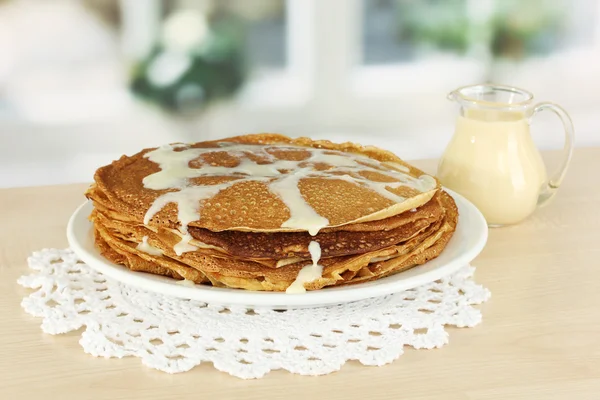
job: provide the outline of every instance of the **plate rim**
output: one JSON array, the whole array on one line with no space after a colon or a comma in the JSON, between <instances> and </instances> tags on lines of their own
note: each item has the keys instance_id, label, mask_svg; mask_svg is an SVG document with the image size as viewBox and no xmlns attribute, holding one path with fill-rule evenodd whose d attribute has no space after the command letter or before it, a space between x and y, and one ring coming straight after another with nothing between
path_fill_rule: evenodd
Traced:
<instances>
[{"instance_id":1,"label":"plate rim","mask_svg":"<svg viewBox=\"0 0 600 400\"><path fill-rule=\"evenodd\" d=\"M131 271L126 267L110 262L102 256L91 241L91 247L83 243L86 238L80 238L76 224L86 223L88 240L93 235L92 224L88 219L89 213L86 209L93 207L91 200L87 200L76 209L69 219L66 232L69 245L79 258L91 268L107 276L124 284L134 286L141 289L185 299L197 300L205 303L230 306L267 307L282 309L297 308L310 308L335 305L371 298L384 296L410 289L442 278L451 274L469 263L481 253L487 241L488 235L487 223L479 210L467 199L451 190L444 188L455 200L459 209L459 218L457 228L448 245L454 240L460 240L458 233L465 229L474 229L473 234L480 235L473 245L444 264L419 274L419 269L423 270L436 259L403 272L373 281L350 285L346 285L298 294L287 294L283 292L248 291L243 289L223 288L201 285L186 287L171 278ZM471 227L460 226L466 218L465 213L474 220ZM411 274L408 278L402 280L402 274Z\"/></svg>"}]
</instances>

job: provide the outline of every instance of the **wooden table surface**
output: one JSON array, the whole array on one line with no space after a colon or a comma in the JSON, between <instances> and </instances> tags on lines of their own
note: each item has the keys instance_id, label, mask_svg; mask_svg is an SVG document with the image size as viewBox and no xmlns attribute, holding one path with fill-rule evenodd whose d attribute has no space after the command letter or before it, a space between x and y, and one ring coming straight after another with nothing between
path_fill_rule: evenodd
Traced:
<instances>
[{"instance_id":1,"label":"wooden table surface","mask_svg":"<svg viewBox=\"0 0 600 400\"><path fill-rule=\"evenodd\" d=\"M474 263L477 267L476 280L492 290L492 299L482 306L483 324L471 329L450 328L450 343L438 350L409 350L394 363L383 367L366 367L354 362L347 363L340 372L320 377L296 376L284 371L276 371L259 380L245 381L214 370L211 364L204 364L186 373L171 375L144 367L138 359L98 359L85 354L78 343L81 331L55 337L41 332L40 320L26 314L18 304L29 291L15 284L18 277L28 273L26 258L34 249L66 247L65 228L69 216L83 200L85 184L0 190L0 400L55 399L222 399L350 399L499 399L600 399L600 177L600 148L577 150L565 182L553 202L520 225L491 230L487 247ZM432 172L436 163L425 161L414 163Z\"/></svg>"}]
</instances>

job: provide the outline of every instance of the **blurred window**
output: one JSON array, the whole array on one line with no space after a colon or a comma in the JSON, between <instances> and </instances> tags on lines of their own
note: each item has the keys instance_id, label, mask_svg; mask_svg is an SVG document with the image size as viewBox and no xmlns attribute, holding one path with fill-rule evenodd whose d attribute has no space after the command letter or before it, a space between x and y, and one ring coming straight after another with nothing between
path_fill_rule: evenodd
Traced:
<instances>
[{"instance_id":1,"label":"blurred window","mask_svg":"<svg viewBox=\"0 0 600 400\"><path fill-rule=\"evenodd\" d=\"M196 1L174 0L162 0L162 13L165 17L181 9L196 10L209 14L211 18L217 20L221 23L230 25L229 29L242 31L244 39L243 47L244 55L250 69L281 68L286 67L286 42L287 38L286 27L286 0L202 0Z\"/></svg>"},{"instance_id":2,"label":"blurred window","mask_svg":"<svg viewBox=\"0 0 600 400\"><path fill-rule=\"evenodd\" d=\"M402 62L410 62L430 52L464 53L467 48L468 22L466 7L466 0L424 0L419 1L403 0L363 0L363 62L368 65Z\"/></svg>"},{"instance_id":3,"label":"blurred window","mask_svg":"<svg viewBox=\"0 0 600 400\"><path fill-rule=\"evenodd\" d=\"M36 143L46 161L36 155L37 173L10 174L10 181L28 185L58 181L34 181L48 177L66 179L64 171L76 171L78 180L89 179L98 163L98 153L114 154L137 149L142 145L181 140L205 139L248 132L278 131L292 135L307 135L341 141L354 140L353 135L369 136L365 143L381 143L404 156L421 157L440 155L456 115L443 94L462 85L490 81L525 87L542 100L554 100L566 107L577 125L577 144L598 144L600 85L600 0L0 0L0 122L22 124L24 130L6 128L0 136L21 141L22 149ZM166 118L154 107L138 106L149 102L170 110L184 110L201 120L206 129L187 129L186 123L197 119ZM21 159L14 145L0 142L0 162ZM562 139L559 135L545 134L540 143L546 145ZM198 113L214 99L214 112ZM186 129L173 129L171 123L185 125ZM47 126L59 126L44 137ZM109 122L120 129L103 129ZM148 101L134 101L133 93ZM44 168L55 162L56 170Z\"/></svg>"},{"instance_id":4,"label":"blurred window","mask_svg":"<svg viewBox=\"0 0 600 400\"><path fill-rule=\"evenodd\" d=\"M362 62L367 65L411 62L434 54L447 53L459 56L466 55L473 46L483 41L490 57L520 60L528 57L545 56L557 52L593 45L597 29L599 1L595 0L396 0L362 0L363 11L362 52Z\"/></svg>"}]
</instances>

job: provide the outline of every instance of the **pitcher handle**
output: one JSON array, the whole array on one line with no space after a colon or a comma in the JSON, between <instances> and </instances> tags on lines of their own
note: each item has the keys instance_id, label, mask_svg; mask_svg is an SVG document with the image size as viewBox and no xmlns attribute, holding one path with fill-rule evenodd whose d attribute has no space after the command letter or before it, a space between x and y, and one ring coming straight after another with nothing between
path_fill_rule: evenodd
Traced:
<instances>
[{"instance_id":1,"label":"pitcher handle","mask_svg":"<svg viewBox=\"0 0 600 400\"><path fill-rule=\"evenodd\" d=\"M568 114L563 108L556 104L548 102L536 104L534 109L533 116L537 115L540 112L547 110L552 112L559 117L563 125L565 133L565 141L563 149L563 156L560 165L555 173L551 175L547 182L543 185L538 198L538 205L541 206L545 205L554 195L562 182L571 159L573 151L574 133L574 128L570 117Z\"/></svg>"}]
</instances>

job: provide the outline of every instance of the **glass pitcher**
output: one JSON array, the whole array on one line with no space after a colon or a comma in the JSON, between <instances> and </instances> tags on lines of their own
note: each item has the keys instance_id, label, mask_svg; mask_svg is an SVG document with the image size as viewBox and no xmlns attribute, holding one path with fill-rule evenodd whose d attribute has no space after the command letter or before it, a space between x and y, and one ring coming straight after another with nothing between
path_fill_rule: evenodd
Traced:
<instances>
[{"instance_id":1,"label":"glass pitcher","mask_svg":"<svg viewBox=\"0 0 600 400\"><path fill-rule=\"evenodd\" d=\"M455 132L440 161L437 174L442 184L464 196L477 206L491 226L501 226L520 222L532 213L539 206L547 202L554 194L562 181L571 158L574 133L572 122L566 111L559 106L551 103L540 103L534 106L532 94L523 90L506 86L486 84L458 88L447 96L460 105L460 113L456 123ZM531 117L544 110L552 111L561 119L566 137L561 164L557 172L548 179L545 166L539 153L532 140L529 128Z\"/></svg>"}]
</instances>

